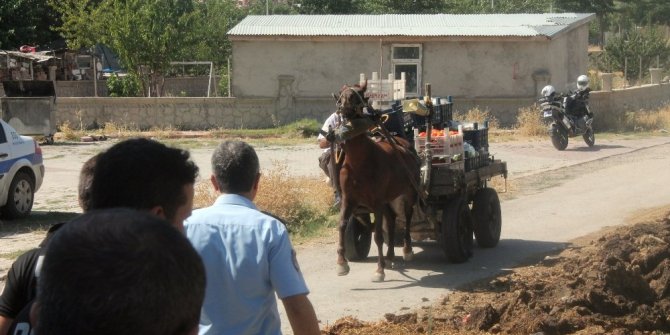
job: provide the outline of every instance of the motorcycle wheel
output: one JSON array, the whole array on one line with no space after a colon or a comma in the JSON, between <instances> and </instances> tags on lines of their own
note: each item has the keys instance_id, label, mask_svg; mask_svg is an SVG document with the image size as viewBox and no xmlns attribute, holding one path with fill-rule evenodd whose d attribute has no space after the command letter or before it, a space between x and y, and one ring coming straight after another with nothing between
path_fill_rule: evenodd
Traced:
<instances>
[{"instance_id":1,"label":"motorcycle wheel","mask_svg":"<svg viewBox=\"0 0 670 335\"><path fill-rule=\"evenodd\" d=\"M566 130L562 127L552 123L550 130L550 134L553 146L558 150L561 151L566 149L568 144L568 134Z\"/></svg>"},{"instance_id":2,"label":"motorcycle wheel","mask_svg":"<svg viewBox=\"0 0 670 335\"><path fill-rule=\"evenodd\" d=\"M595 143L595 136L594 132L592 128L588 128L584 134L583 133L583 138L585 142L589 147L593 147Z\"/></svg>"}]
</instances>

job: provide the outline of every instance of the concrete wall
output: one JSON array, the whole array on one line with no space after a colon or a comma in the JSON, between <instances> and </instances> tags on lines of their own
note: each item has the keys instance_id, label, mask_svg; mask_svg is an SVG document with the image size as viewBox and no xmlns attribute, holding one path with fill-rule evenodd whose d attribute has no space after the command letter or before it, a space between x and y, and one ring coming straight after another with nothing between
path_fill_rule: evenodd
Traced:
<instances>
[{"instance_id":1,"label":"concrete wall","mask_svg":"<svg viewBox=\"0 0 670 335\"><path fill-rule=\"evenodd\" d=\"M291 113L278 107L279 99L275 98L61 98L57 99L55 122L59 125L68 120L75 128L81 125L85 127L102 126L106 122L125 124L143 129L155 127L197 130L221 128L263 128L290 123L303 118L317 119L321 123L334 109L332 99L312 98L293 99L292 103L296 110L304 111ZM608 92L597 91L591 93L590 105L596 116L596 130L618 129L622 123L625 112L633 112L643 109L651 109L670 104L670 84L637 86L636 87ZM490 113L498 119L502 125L507 127L515 124L518 108L530 106L535 102L535 98L454 98L455 111L463 113L474 107L489 109Z\"/></svg>"},{"instance_id":2,"label":"concrete wall","mask_svg":"<svg viewBox=\"0 0 670 335\"><path fill-rule=\"evenodd\" d=\"M595 115L594 127L598 130L615 130L620 129L623 124L626 112L635 112L641 110L652 110L662 106L670 105L670 84L662 84L658 85L645 85L641 86L615 90L608 92L602 91L592 92L590 96L590 106Z\"/></svg>"},{"instance_id":3,"label":"concrete wall","mask_svg":"<svg viewBox=\"0 0 670 335\"><path fill-rule=\"evenodd\" d=\"M289 117L278 117L275 113L275 99L192 98L58 98L56 108L56 125L67 121L75 128L82 126L86 128L101 127L107 122L127 125L134 128L147 129L154 127L193 130L224 128L230 129L241 128L267 128L291 122L301 118L325 119L328 115L313 114Z\"/></svg>"},{"instance_id":4,"label":"concrete wall","mask_svg":"<svg viewBox=\"0 0 670 335\"><path fill-rule=\"evenodd\" d=\"M166 78L164 86L164 96L206 97L207 93L209 78L207 75L202 77L186 77ZM55 84L56 93L58 97L95 97L95 84L93 80L80 80L78 81L56 81ZM106 80L98 80L97 85L98 97L104 97L108 96L107 85ZM213 77L210 90L210 96L224 95L228 92L222 92L218 95L218 82L220 77Z\"/></svg>"}]
</instances>

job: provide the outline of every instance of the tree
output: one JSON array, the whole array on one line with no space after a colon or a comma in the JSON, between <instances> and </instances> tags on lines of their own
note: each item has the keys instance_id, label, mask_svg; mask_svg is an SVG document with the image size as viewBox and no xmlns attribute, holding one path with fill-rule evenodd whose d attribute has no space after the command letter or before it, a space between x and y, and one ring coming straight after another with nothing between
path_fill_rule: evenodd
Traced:
<instances>
[{"instance_id":1,"label":"tree","mask_svg":"<svg viewBox=\"0 0 670 335\"><path fill-rule=\"evenodd\" d=\"M58 15L49 10L45 0L0 0L0 48L5 49L16 49L22 45L30 45L34 46L44 44L50 42L59 38L58 34L49 28L58 24Z\"/></svg>"},{"instance_id":2,"label":"tree","mask_svg":"<svg viewBox=\"0 0 670 335\"><path fill-rule=\"evenodd\" d=\"M362 0L358 0L358 10L360 13L373 14L434 14L444 12L444 0Z\"/></svg>"},{"instance_id":3,"label":"tree","mask_svg":"<svg viewBox=\"0 0 670 335\"><path fill-rule=\"evenodd\" d=\"M609 71L613 69L618 69L623 70L626 66L626 75L628 80L640 77L640 66L643 70L650 67L657 58L665 60L669 57L670 51L666 38L656 29L650 27L645 29L634 29L624 34L609 39L605 47L605 54L609 69L607 68L602 70Z\"/></svg>"},{"instance_id":4,"label":"tree","mask_svg":"<svg viewBox=\"0 0 670 335\"><path fill-rule=\"evenodd\" d=\"M66 39L69 48L76 50L82 48L91 47L100 41L105 25L104 16L106 8L102 5L100 0L47 0L49 5L60 15L62 23L52 28L61 33Z\"/></svg>"},{"instance_id":5,"label":"tree","mask_svg":"<svg viewBox=\"0 0 670 335\"><path fill-rule=\"evenodd\" d=\"M109 45L116 53L126 69L141 78L144 93L161 97L164 80L163 75L168 71L171 61L178 60L189 51L197 39L193 37L195 14L193 0L50 0L52 5L62 16L64 24L57 29L67 38L69 47L89 47L99 42Z\"/></svg>"},{"instance_id":6,"label":"tree","mask_svg":"<svg viewBox=\"0 0 670 335\"><path fill-rule=\"evenodd\" d=\"M615 5L614 0L557 0L557 4L562 11L570 12L595 13L597 18L599 35L598 41L602 45L604 38L604 34L607 29L607 19L611 14L615 12Z\"/></svg>"},{"instance_id":7,"label":"tree","mask_svg":"<svg viewBox=\"0 0 670 335\"><path fill-rule=\"evenodd\" d=\"M354 0L304 0L300 2L299 11L302 14L354 14L358 13L358 6Z\"/></svg>"}]
</instances>

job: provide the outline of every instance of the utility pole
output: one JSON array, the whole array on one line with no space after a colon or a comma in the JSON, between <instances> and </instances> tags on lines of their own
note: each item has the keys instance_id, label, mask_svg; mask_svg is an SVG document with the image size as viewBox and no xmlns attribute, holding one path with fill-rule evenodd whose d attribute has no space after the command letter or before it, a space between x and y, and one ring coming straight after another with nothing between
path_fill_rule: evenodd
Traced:
<instances>
[{"instance_id":1,"label":"utility pole","mask_svg":"<svg viewBox=\"0 0 670 335\"><path fill-rule=\"evenodd\" d=\"M269 15L269 1L271 0L266 0L266 15Z\"/></svg>"}]
</instances>

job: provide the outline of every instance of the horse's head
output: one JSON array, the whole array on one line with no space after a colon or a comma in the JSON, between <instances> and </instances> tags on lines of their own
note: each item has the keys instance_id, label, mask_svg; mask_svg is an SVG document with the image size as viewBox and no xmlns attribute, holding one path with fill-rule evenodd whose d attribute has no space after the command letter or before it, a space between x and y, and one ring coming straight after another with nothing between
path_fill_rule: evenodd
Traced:
<instances>
[{"instance_id":1,"label":"horse's head","mask_svg":"<svg viewBox=\"0 0 670 335\"><path fill-rule=\"evenodd\" d=\"M363 109L368 106L368 99L370 98L365 97L365 92L367 88L367 80L361 85L349 86L345 85L340 89L339 97L337 99L338 110L341 115L348 119L360 118L364 116Z\"/></svg>"}]
</instances>

